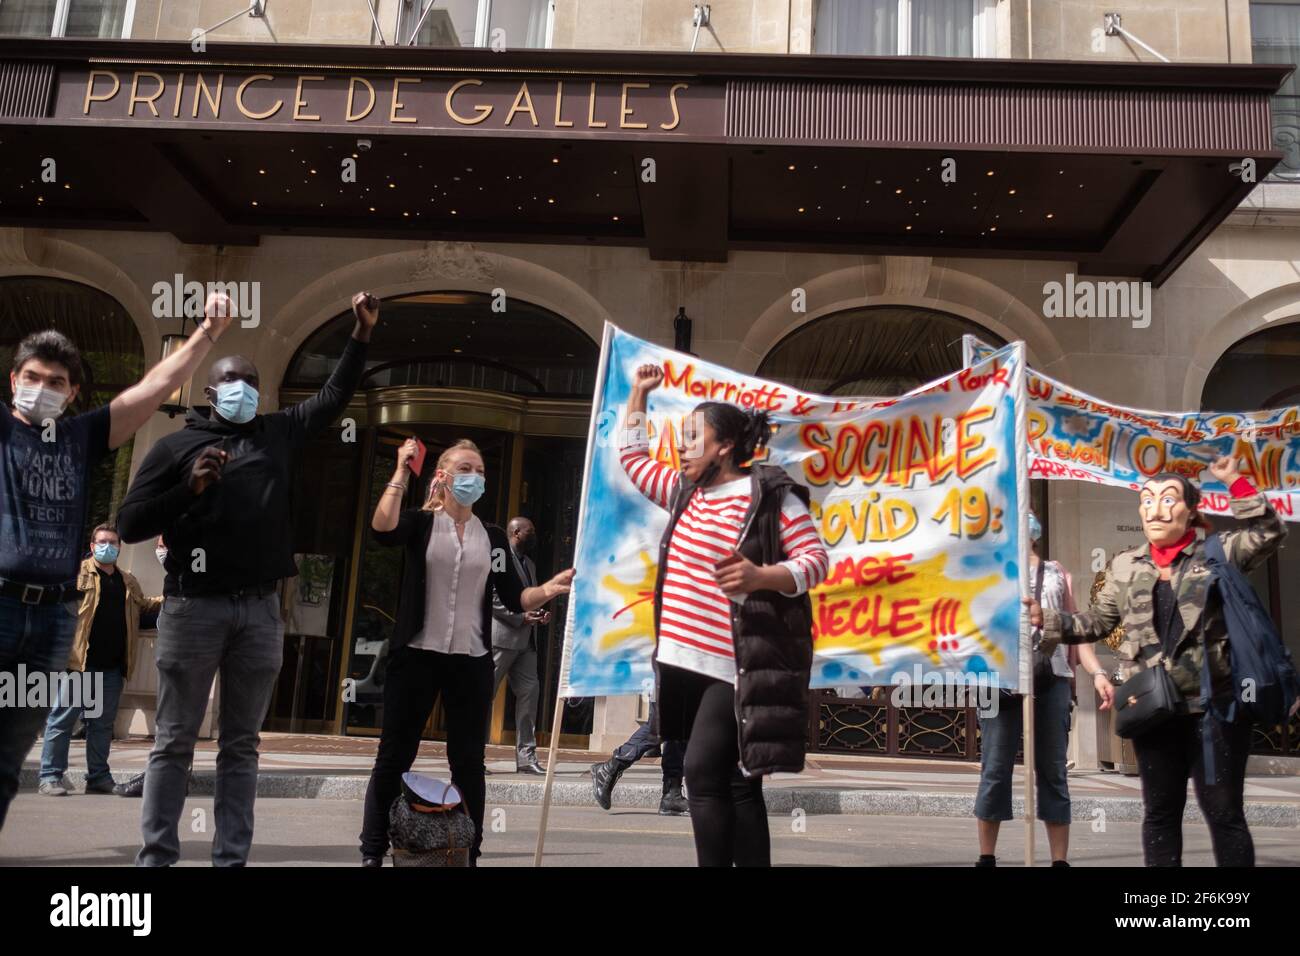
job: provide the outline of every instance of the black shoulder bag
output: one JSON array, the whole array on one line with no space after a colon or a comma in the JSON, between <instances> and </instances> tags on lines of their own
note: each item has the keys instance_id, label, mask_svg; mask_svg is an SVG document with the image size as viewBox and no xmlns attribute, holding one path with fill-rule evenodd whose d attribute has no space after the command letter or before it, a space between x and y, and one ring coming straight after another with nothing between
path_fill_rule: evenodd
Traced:
<instances>
[{"instance_id":1,"label":"black shoulder bag","mask_svg":"<svg viewBox=\"0 0 1300 956\"><path fill-rule=\"evenodd\" d=\"M1170 719L1186 712L1186 705L1170 674L1166 663L1173 651L1177 641L1178 601L1179 585L1191 557L1187 555L1176 582L1170 582L1174 603L1161 636L1161 649L1157 657L1115 689L1114 704L1115 711L1114 730L1119 737L1129 739L1142 735L1161 726Z\"/></svg>"}]
</instances>

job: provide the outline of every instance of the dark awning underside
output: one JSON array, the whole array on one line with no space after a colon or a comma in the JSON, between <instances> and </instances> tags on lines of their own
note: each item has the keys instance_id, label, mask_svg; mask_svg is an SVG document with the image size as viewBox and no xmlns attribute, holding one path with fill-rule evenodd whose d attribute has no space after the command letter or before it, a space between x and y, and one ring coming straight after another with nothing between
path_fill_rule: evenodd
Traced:
<instances>
[{"instance_id":1,"label":"dark awning underside","mask_svg":"<svg viewBox=\"0 0 1300 956\"><path fill-rule=\"evenodd\" d=\"M571 51L525 51L214 43L198 55L182 42L2 39L0 43L0 224L165 231L191 243L251 244L273 234L642 245L656 258L722 261L734 249L1078 260L1082 272L1163 280L1254 187L1239 165L1253 159L1255 181L1263 178L1281 155L1273 149L1268 101L1290 69L1271 65L1144 64ZM343 162L356 155L357 181L342 181Z\"/></svg>"}]
</instances>

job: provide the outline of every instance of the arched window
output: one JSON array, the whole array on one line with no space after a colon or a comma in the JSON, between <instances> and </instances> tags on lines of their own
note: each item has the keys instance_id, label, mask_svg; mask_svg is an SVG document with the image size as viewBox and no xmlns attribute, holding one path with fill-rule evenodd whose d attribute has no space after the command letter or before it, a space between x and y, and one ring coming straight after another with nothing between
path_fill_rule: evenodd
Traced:
<instances>
[{"instance_id":1,"label":"arched window","mask_svg":"<svg viewBox=\"0 0 1300 956\"><path fill-rule=\"evenodd\" d=\"M523 395L591 398L600 349L579 327L546 309L515 299L495 300L493 296L474 292L439 292L409 295L382 302L382 320L372 335L363 387L424 386L471 388ZM354 320L350 310L325 323L304 342L289 365L284 382L287 387L317 387L326 380L352 329Z\"/></svg>"},{"instance_id":2,"label":"arched window","mask_svg":"<svg viewBox=\"0 0 1300 956\"><path fill-rule=\"evenodd\" d=\"M816 394L855 396L893 396L962 368L962 335L971 332L990 344L1003 345L1003 340L973 322L935 310L900 306L859 307L818 318L789 334L769 352L759 367L758 374Z\"/></svg>"},{"instance_id":3,"label":"arched window","mask_svg":"<svg viewBox=\"0 0 1300 956\"><path fill-rule=\"evenodd\" d=\"M106 404L124 389L136 383L144 374L145 358L141 339L129 314L112 296L80 283L49 277L16 276L0 278L0 358L5 372L12 368L15 347L27 334L52 328L66 335L79 350L86 379L72 412L79 412ZM87 529L113 518L127 488L134 439L99 461L91 475L91 490L87 514ZM6 400L12 400L5 375Z\"/></svg>"}]
</instances>

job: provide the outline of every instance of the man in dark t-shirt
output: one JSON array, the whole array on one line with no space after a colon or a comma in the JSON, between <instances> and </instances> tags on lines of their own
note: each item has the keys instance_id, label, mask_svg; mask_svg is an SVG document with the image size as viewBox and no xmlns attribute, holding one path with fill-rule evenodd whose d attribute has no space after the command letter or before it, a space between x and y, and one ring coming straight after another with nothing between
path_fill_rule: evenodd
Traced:
<instances>
[{"instance_id":1,"label":"man in dark t-shirt","mask_svg":"<svg viewBox=\"0 0 1300 956\"><path fill-rule=\"evenodd\" d=\"M228 297L215 291L207 300L204 320L184 345L148 371L141 381L120 393L108 406L70 417L63 413L76 402L84 380L81 358L73 343L54 329L30 334L16 346L10 378L12 406L0 407L0 828L17 788L22 764L49 712L51 687L66 663L75 630L79 593L76 582L89 492L89 474L95 462L130 439L173 391L192 377L202 359L231 322L232 309Z\"/></svg>"}]
</instances>

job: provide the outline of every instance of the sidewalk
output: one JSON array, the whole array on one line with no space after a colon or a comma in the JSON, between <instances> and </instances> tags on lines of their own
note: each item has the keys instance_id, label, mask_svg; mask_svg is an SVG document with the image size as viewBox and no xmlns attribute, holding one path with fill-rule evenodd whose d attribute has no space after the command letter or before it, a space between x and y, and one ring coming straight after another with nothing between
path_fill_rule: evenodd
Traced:
<instances>
[{"instance_id":1,"label":"sidewalk","mask_svg":"<svg viewBox=\"0 0 1300 956\"><path fill-rule=\"evenodd\" d=\"M798 808L807 814L854 814L953 817L971 817L979 775L978 765L948 761L812 755L801 775L778 774L764 781L768 811L786 816ZM362 800L378 742L376 738L263 733L258 796ZM1137 778L1097 771L1074 771L1069 776L1073 818L1079 821L1095 821L1098 810L1114 822L1141 822L1140 784ZM1246 780L1247 819L1253 827L1300 827L1300 777L1254 776ZM515 773L514 748L490 745L487 754L487 798L490 805L532 805L541 803L545 778ZM589 765L607 758L608 754L560 749L552 800L556 806L593 807ZM614 793L614 807L657 808L661 787L659 760L643 760L625 772ZM152 741L144 737L113 742L111 760L115 779L122 782L145 768ZM194 760L195 794L212 794L217 742L200 741ZM413 770L446 778L448 771L443 743L423 742ZM79 793L84 785L84 742L73 741L67 778ZM34 792L38 781L40 746L39 740L24 765L20 789ZM1189 794L1187 820L1201 820L1194 798ZM1020 816L1023 808L1018 785L1014 811ZM545 750L538 757L546 764Z\"/></svg>"}]
</instances>

